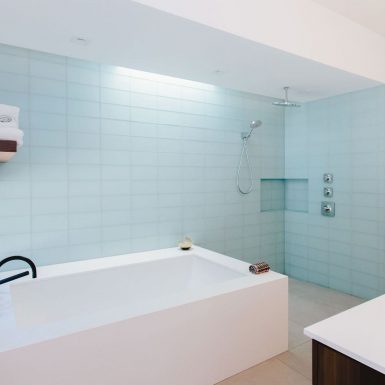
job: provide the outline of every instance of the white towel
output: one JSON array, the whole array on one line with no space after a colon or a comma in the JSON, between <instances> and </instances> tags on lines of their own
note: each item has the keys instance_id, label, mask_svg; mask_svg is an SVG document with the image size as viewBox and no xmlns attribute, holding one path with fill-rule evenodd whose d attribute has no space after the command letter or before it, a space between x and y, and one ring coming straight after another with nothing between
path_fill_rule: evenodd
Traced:
<instances>
[{"instance_id":1,"label":"white towel","mask_svg":"<svg viewBox=\"0 0 385 385\"><path fill-rule=\"evenodd\" d=\"M0 128L4 127L13 128L18 128L19 122L19 111L20 111L19 107L1 104L0 105Z\"/></svg>"},{"instance_id":2,"label":"white towel","mask_svg":"<svg viewBox=\"0 0 385 385\"><path fill-rule=\"evenodd\" d=\"M23 140L24 132L17 128L4 127L6 128L0 126L0 139L5 140L12 140L17 141L17 143L19 147L23 145Z\"/></svg>"}]
</instances>

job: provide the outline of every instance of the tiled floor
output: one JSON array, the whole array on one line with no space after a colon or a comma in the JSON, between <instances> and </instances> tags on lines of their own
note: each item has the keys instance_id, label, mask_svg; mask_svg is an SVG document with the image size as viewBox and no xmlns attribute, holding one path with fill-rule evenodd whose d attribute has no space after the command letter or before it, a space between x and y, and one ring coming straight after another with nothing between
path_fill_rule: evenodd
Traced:
<instances>
[{"instance_id":1,"label":"tiled floor","mask_svg":"<svg viewBox=\"0 0 385 385\"><path fill-rule=\"evenodd\" d=\"M319 321L363 302L363 300L355 297L332 290L308 283L290 279L289 284L289 351L279 355L217 384L218 385L311 385L311 341L307 337L303 335L303 328L311 324Z\"/></svg>"}]
</instances>

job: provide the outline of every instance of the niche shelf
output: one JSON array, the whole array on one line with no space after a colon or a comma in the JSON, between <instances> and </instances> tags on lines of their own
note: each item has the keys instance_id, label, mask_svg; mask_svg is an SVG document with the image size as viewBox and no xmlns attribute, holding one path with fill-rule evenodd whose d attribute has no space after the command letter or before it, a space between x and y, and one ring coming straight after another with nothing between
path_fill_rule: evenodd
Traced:
<instances>
[{"instance_id":1,"label":"niche shelf","mask_svg":"<svg viewBox=\"0 0 385 385\"><path fill-rule=\"evenodd\" d=\"M304 178L263 178L261 181L261 192L260 196L261 202L260 201L261 212L276 211L281 211L308 212L308 179Z\"/></svg>"},{"instance_id":2,"label":"niche shelf","mask_svg":"<svg viewBox=\"0 0 385 385\"><path fill-rule=\"evenodd\" d=\"M285 206L285 179L261 179L261 191L260 195L261 203L260 201L261 212L274 211L280 211L284 210Z\"/></svg>"},{"instance_id":3,"label":"niche shelf","mask_svg":"<svg viewBox=\"0 0 385 385\"><path fill-rule=\"evenodd\" d=\"M16 154L17 150L17 143L16 141L8 140L0 140L0 162L7 162Z\"/></svg>"}]
</instances>

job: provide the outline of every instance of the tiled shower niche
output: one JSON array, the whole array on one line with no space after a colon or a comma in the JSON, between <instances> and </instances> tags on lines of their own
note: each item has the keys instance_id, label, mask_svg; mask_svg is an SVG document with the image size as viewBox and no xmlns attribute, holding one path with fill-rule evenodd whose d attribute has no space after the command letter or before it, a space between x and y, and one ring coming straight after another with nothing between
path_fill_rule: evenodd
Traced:
<instances>
[{"instance_id":1,"label":"tiled shower niche","mask_svg":"<svg viewBox=\"0 0 385 385\"><path fill-rule=\"evenodd\" d=\"M274 211L282 211L280 210L308 213L308 179L261 179L261 212Z\"/></svg>"}]
</instances>

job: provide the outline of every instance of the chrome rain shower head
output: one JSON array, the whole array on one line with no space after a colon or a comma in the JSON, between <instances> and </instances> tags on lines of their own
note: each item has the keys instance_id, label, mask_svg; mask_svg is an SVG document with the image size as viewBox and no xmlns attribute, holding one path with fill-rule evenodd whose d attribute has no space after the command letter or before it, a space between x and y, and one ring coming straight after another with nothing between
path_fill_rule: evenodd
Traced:
<instances>
[{"instance_id":1,"label":"chrome rain shower head","mask_svg":"<svg viewBox=\"0 0 385 385\"><path fill-rule=\"evenodd\" d=\"M288 92L289 88L287 85L285 88L284 86L285 95L285 99L280 101L273 102L272 104L276 106L285 107L301 107L301 105L297 103L293 102L290 102L288 99Z\"/></svg>"}]
</instances>

